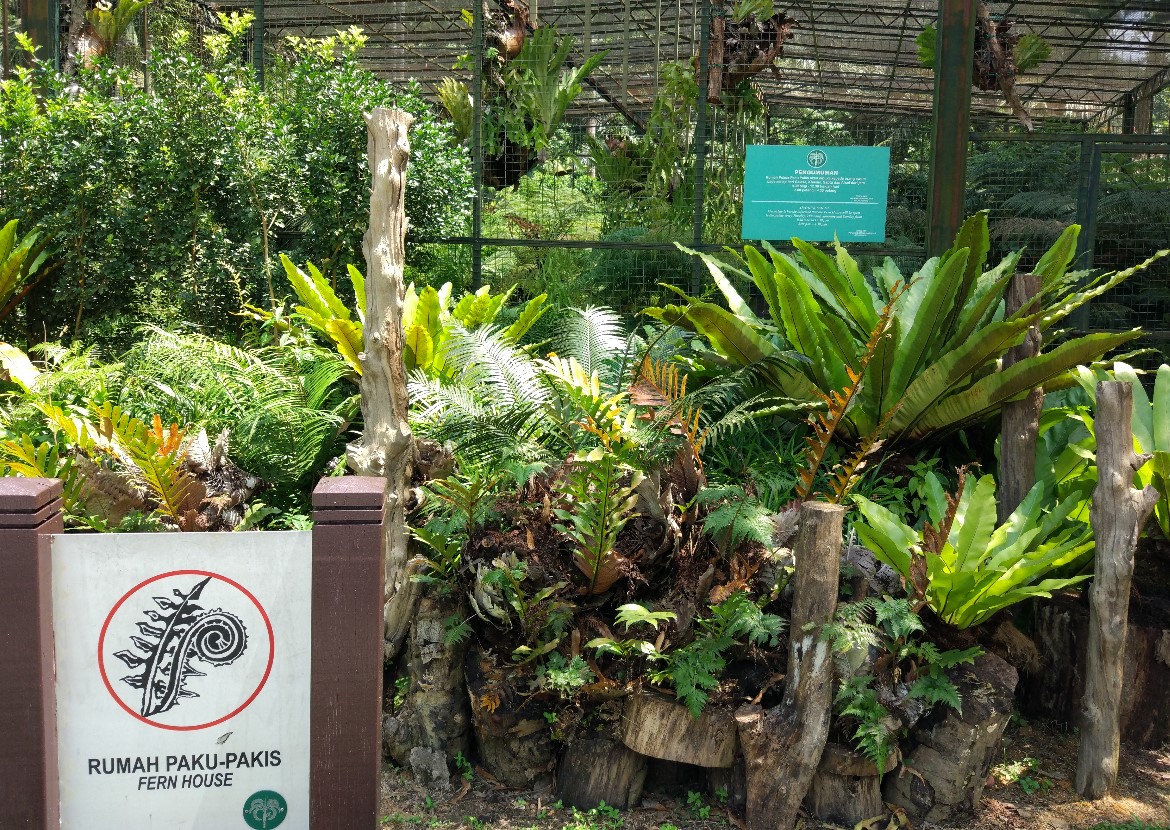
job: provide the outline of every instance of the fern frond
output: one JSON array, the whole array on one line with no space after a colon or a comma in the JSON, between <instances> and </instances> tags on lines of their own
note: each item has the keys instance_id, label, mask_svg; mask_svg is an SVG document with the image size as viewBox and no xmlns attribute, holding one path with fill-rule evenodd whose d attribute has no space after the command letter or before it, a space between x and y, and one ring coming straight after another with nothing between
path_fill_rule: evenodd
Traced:
<instances>
[{"instance_id":1,"label":"fern frond","mask_svg":"<svg viewBox=\"0 0 1170 830\"><path fill-rule=\"evenodd\" d=\"M34 443L29 435L21 435L19 441L7 440L0 441L0 474L34 478L56 478L63 482L63 505L67 512L75 512L80 506L80 491L81 479L72 458L67 455L63 458L59 447L51 442Z\"/></svg>"},{"instance_id":2,"label":"fern frond","mask_svg":"<svg viewBox=\"0 0 1170 830\"><path fill-rule=\"evenodd\" d=\"M619 316L612 310L604 307L590 306L583 309L568 309L561 318L559 330L550 345L553 352L577 358L587 374L606 372L606 364L614 362L622 356L626 345L624 329Z\"/></svg>"},{"instance_id":3,"label":"fern frond","mask_svg":"<svg viewBox=\"0 0 1170 830\"><path fill-rule=\"evenodd\" d=\"M275 484L296 481L325 458L336 456L345 440L338 434L347 420L343 417L353 386L347 386L348 367L335 352L321 348L243 350L201 335L172 333L147 327L143 340L125 356L126 378L117 396L117 405L143 419L157 413L165 421L204 427L213 434L227 429L232 435L233 460L241 467Z\"/></svg>"},{"instance_id":4,"label":"fern frond","mask_svg":"<svg viewBox=\"0 0 1170 830\"><path fill-rule=\"evenodd\" d=\"M154 416L153 429L107 401L103 406L93 406L93 413L99 419L98 430L123 459L128 456L134 472L139 475L158 505L158 510L181 523L186 513L197 508L199 500L197 479L183 465L186 453L182 443L183 434L175 424L165 431L158 416Z\"/></svg>"},{"instance_id":5,"label":"fern frond","mask_svg":"<svg viewBox=\"0 0 1170 830\"><path fill-rule=\"evenodd\" d=\"M811 494L815 477L827 454L834 437L844 420L849 407L861 389L862 378L882 339L888 332L895 305L906 290L906 284L897 284L890 289L890 299L883 308L860 356L857 369L847 365L844 367L849 381L841 390L831 390L827 395L821 392L816 393L827 406L827 412L817 412L807 420L813 431L806 439L807 446L804 463L800 470L800 482L797 488L798 499L807 499ZM852 467L837 481L834 489L839 491L842 499L853 484L867 453L850 460ZM875 429L868 438L871 451L880 432ZM892 408L882 418L892 417Z\"/></svg>"},{"instance_id":6,"label":"fern frond","mask_svg":"<svg viewBox=\"0 0 1170 830\"><path fill-rule=\"evenodd\" d=\"M460 376L459 384L481 386L502 404L513 404L525 401L540 403L546 399L547 393L540 381L537 366L526 351L507 342L499 329L492 326L482 326L472 331L457 328L450 331L443 347L444 373L448 378Z\"/></svg>"}]
</instances>

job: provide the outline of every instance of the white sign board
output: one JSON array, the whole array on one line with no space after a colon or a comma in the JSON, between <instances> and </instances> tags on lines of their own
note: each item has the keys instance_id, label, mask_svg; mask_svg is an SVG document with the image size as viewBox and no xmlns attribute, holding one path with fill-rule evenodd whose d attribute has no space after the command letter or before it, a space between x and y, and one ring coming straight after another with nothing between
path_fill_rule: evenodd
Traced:
<instances>
[{"instance_id":1,"label":"white sign board","mask_svg":"<svg viewBox=\"0 0 1170 830\"><path fill-rule=\"evenodd\" d=\"M58 735L63 830L309 830L309 755L311 532L266 532L262 533L85 534L52 536L53 608L56 643Z\"/></svg>"}]
</instances>

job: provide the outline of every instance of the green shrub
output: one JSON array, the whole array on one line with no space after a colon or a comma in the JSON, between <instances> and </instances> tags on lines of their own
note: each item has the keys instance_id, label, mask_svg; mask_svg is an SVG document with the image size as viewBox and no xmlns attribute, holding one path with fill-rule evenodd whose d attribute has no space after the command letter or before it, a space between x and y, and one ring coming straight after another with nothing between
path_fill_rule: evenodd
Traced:
<instances>
[{"instance_id":1,"label":"green shrub","mask_svg":"<svg viewBox=\"0 0 1170 830\"><path fill-rule=\"evenodd\" d=\"M246 302L269 307L289 291L275 257L279 249L321 263L331 279L357 261L368 210L365 109L397 105L415 114L407 209L416 237L442 234L460 228L471 193L466 151L450 141L449 129L425 104L415 88L395 90L358 66L357 55L363 38L352 31L324 41L294 43L290 57L270 70L266 89L261 89L250 67L233 62L232 36L242 36L241 20L224 19L233 35L217 35L205 59L183 40L157 41L150 59L151 92L139 88L135 74L103 58L70 81L44 67L0 84L0 204L26 228L35 224L56 241L60 270L32 293L20 318L8 320L7 339L26 342L77 337L120 351L132 342L134 327L143 321L169 328L196 326L213 335L235 337L242 323L231 316Z\"/></svg>"}]
</instances>

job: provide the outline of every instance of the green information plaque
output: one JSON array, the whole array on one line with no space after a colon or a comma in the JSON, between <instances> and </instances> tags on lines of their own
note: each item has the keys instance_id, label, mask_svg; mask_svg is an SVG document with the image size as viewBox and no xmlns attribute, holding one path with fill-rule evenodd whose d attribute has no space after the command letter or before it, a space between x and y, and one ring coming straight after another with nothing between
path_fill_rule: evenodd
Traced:
<instances>
[{"instance_id":1,"label":"green information plaque","mask_svg":"<svg viewBox=\"0 0 1170 830\"><path fill-rule=\"evenodd\" d=\"M890 155L889 147L825 147L773 145L747 146L742 229L742 239L782 240L797 237L807 241L830 241L879 242L885 240L885 231Z\"/></svg>"}]
</instances>

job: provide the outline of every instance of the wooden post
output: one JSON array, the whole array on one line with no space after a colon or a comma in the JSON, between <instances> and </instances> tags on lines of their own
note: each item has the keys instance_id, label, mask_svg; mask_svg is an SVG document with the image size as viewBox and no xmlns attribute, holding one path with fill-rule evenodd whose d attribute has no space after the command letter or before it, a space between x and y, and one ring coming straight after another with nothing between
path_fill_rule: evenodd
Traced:
<instances>
[{"instance_id":1,"label":"wooden post","mask_svg":"<svg viewBox=\"0 0 1170 830\"><path fill-rule=\"evenodd\" d=\"M1140 532L1159 497L1152 486L1139 491L1133 487L1133 476L1151 457L1134 453L1132 429L1132 388L1127 382L1111 381L1098 383L1096 426L1098 482L1092 498L1091 521L1096 540L1095 573L1090 589L1090 616L1076 789L1084 798L1101 799L1116 781L1120 741L1119 726L1128 609L1134 564L1134 553Z\"/></svg>"},{"instance_id":2,"label":"wooden post","mask_svg":"<svg viewBox=\"0 0 1170 830\"><path fill-rule=\"evenodd\" d=\"M795 549L794 604L790 628L790 644L784 699L766 714L760 706L744 706L735 714L747 768L747 830L789 830L794 826L799 808L812 783L827 741L832 697L833 667L829 645L821 636L821 627L832 619L836 606L844 507L817 502L806 502L801 506L799 531Z\"/></svg>"},{"instance_id":3,"label":"wooden post","mask_svg":"<svg viewBox=\"0 0 1170 830\"><path fill-rule=\"evenodd\" d=\"M62 485L58 480L0 477L0 699L0 828L15 830L58 830L60 822L55 694L55 668L49 534L63 532Z\"/></svg>"},{"instance_id":4,"label":"wooden post","mask_svg":"<svg viewBox=\"0 0 1170 830\"><path fill-rule=\"evenodd\" d=\"M360 359L363 371L361 387L364 434L361 444L348 447L348 462L357 475L386 477L390 489L389 514L385 529L385 622L386 660L394 659L405 639L419 594L418 584L411 582L407 559L408 538L404 510L409 481L412 439L408 421L407 382L403 358L404 340L402 321L404 294L405 238L407 227L404 202L409 145L407 131L414 118L404 111L379 108L366 116L368 127L368 160L372 178L369 228L365 234L363 248L367 266L365 344Z\"/></svg>"},{"instance_id":5,"label":"wooden post","mask_svg":"<svg viewBox=\"0 0 1170 830\"><path fill-rule=\"evenodd\" d=\"M946 251L962 224L966 178L976 15L976 0L939 0L939 15L934 86L930 174L928 193L928 254L935 257Z\"/></svg>"},{"instance_id":6,"label":"wooden post","mask_svg":"<svg viewBox=\"0 0 1170 830\"><path fill-rule=\"evenodd\" d=\"M1002 409L999 472L998 524L1003 524L1024 499L1035 482L1035 463L1040 417L1043 405L1043 387L1035 387L1023 399L1007 403ZM1026 307L1035 305L1035 299L1041 289L1041 276L1036 274L1017 274L1010 283L1005 301L1005 318ZM1002 361L1004 370L1016 363L1039 354L1042 346L1042 335L1037 326L1031 326L1023 342L1009 350Z\"/></svg>"},{"instance_id":7,"label":"wooden post","mask_svg":"<svg viewBox=\"0 0 1170 830\"><path fill-rule=\"evenodd\" d=\"M314 517L312 567L312 639L310 719L312 767L310 801L311 830L374 830L378 825L378 798L381 786L381 721L383 686L383 526L387 513L393 513L385 478L353 477L324 478L313 493Z\"/></svg>"},{"instance_id":8,"label":"wooden post","mask_svg":"<svg viewBox=\"0 0 1170 830\"><path fill-rule=\"evenodd\" d=\"M708 102L714 105L720 105L723 85L724 64L725 58L724 52L725 42L725 19L722 13L717 12L713 14L711 25L711 39L709 48L707 98Z\"/></svg>"}]
</instances>

